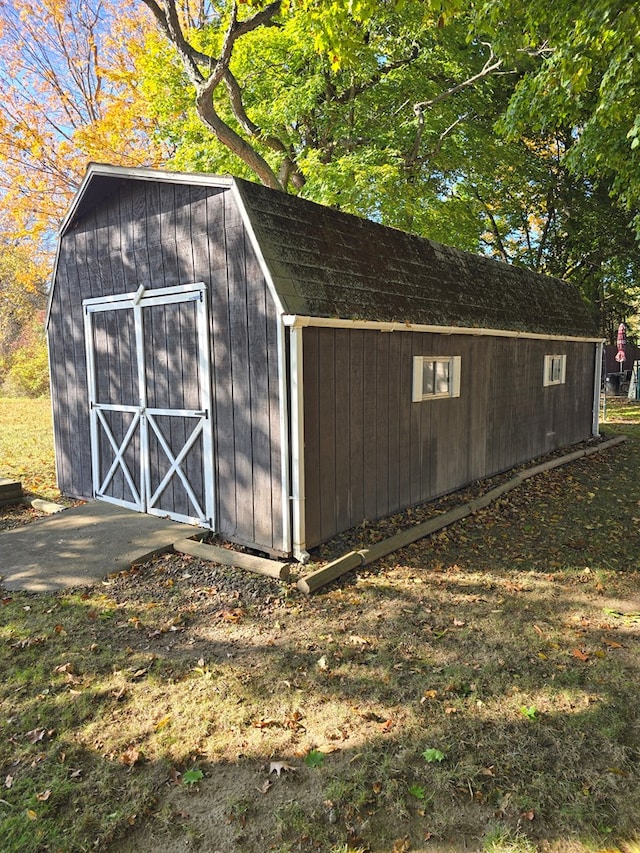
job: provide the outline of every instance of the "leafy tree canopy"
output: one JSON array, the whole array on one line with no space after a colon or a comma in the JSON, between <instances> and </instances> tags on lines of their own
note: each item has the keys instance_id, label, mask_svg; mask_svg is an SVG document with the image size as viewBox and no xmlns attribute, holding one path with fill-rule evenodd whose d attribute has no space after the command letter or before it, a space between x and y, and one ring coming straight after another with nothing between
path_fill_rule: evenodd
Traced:
<instances>
[{"instance_id":1,"label":"leafy tree canopy","mask_svg":"<svg viewBox=\"0 0 640 853\"><path fill-rule=\"evenodd\" d=\"M639 278L635 232L640 233L638 46L640 13L630 4L599 0L585 8L576 0L472 0L426 0L141 0L15 0L0 5L0 208L12 217L14 233L47 234L60 217L89 160L237 174L449 243L576 281L605 332L634 311Z\"/></svg>"},{"instance_id":2,"label":"leafy tree canopy","mask_svg":"<svg viewBox=\"0 0 640 853\"><path fill-rule=\"evenodd\" d=\"M160 164L165 154L150 143L150 124L145 110L141 108L131 57L131 48L142 40L147 21L134 0L88 2L84 0L5 0L0 8L0 210L17 235L41 235L58 224L89 160L106 161L125 165Z\"/></svg>"},{"instance_id":3,"label":"leafy tree canopy","mask_svg":"<svg viewBox=\"0 0 640 853\"><path fill-rule=\"evenodd\" d=\"M526 5L516 0L464 5L454 0L431 4L293 0L288 3L211 3L187 13L173 1L139 0L152 10L160 28L149 33L137 62L141 86L162 140L170 142L174 168L230 172L260 179L267 184L473 250L481 249L502 259L577 281L604 331L633 310L639 273L632 228L635 171L624 169L606 142L612 123L592 133L588 122L604 122L603 103L613 104L629 73L619 57L633 42L633 15L615 18L613 6L601 22L569 0L551 8L541 2ZM632 110L618 105L618 119L626 109L627 119L616 125L617 145L630 155L634 150ZM598 69L576 48L584 42L600 57ZM600 37L610 46L609 59L596 47ZM589 161L590 138L600 146ZM605 100L603 82L612 90ZM585 97L575 100L578 85Z\"/></svg>"},{"instance_id":4,"label":"leafy tree canopy","mask_svg":"<svg viewBox=\"0 0 640 853\"><path fill-rule=\"evenodd\" d=\"M640 88L640 6L618 0L595 0L587 4L574 0L550 3L539 0L493 0L480 4L478 21L493 38L497 50L508 52L517 43L524 49L536 46L542 59L519 80L500 125L509 139L516 139L532 129L542 134L555 133L559 127L568 129L565 163L574 174L588 177L598 182L609 181L612 194L623 202L635 217L636 228L640 234Z\"/></svg>"}]
</instances>

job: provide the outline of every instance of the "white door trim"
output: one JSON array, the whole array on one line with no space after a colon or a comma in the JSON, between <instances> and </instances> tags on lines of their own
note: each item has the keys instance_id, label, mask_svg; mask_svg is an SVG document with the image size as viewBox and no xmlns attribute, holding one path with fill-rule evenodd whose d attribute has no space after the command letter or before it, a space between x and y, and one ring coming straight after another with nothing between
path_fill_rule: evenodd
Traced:
<instances>
[{"instance_id":1,"label":"white door trim","mask_svg":"<svg viewBox=\"0 0 640 853\"><path fill-rule=\"evenodd\" d=\"M207 289L204 282L146 291L142 285L136 292L83 300L85 315L85 343L88 373L93 489L93 497L136 510L210 528L215 530L215 495L210 367L208 333ZM197 300L196 321L200 409L148 408L145 347L144 308L187 302ZM133 311L136 351L138 405L102 403L97 399L97 370L92 317L94 313L126 309ZM157 421L157 416L194 418L195 424L181 449L176 454L172 451ZM202 466L204 507L195 494L181 466L188 453L200 435L202 439ZM191 504L189 516L155 506L174 476L180 481ZM168 470L152 494L149 449L149 440L153 435L169 463ZM114 438L103 411L130 412L133 416L120 446ZM137 431L140 437L140 467L137 484L123 456ZM132 500L119 499L104 493L118 469L122 473L132 494ZM101 477L99 446L101 433L105 436L115 454L107 474Z\"/></svg>"}]
</instances>

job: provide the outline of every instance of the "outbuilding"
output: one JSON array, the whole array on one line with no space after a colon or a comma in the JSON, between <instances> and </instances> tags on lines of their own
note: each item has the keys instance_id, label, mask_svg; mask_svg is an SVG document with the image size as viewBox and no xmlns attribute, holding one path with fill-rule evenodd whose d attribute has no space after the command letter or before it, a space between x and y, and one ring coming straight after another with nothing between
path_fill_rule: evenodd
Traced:
<instances>
[{"instance_id":1,"label":"outbuilding","mask_svg":"<svg viewBox=\"0 0 640 853\"><path fill-rule=\"evenodd\" d=\"M222 538L271 554L306 559L309 549L365 520L385 516L597 434L602 346L577 290L565 282L452 248L238 179L91 164L61 227L47 319L58 486L64 494L93 498L209 528Z\"/></svg>"}]
</instances>

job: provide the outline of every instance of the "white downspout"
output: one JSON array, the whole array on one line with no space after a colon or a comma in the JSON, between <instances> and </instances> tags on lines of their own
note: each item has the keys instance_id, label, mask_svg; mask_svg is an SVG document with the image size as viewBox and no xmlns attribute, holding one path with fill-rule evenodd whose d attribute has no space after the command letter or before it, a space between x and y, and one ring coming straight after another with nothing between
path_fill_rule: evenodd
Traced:
<instances>
[{"instance_id":1,"label":"white downspout","mask_svg":"<svg viewBox=\"0 0 640 853\"><path fill-rule=\"evenodd\" d=\"M290 331L290 381L291 403L291 461L293 557L305 565L309 560L310 556L306 549L305 512L304 428L303 360L302 328L292 327Z\"/></svg>"},{"instance_id":2,"label":"white downspout","mask_svg":"<svg viewBox=\"0 0 640 853\"><path fill-rule=\"evenodd\" d=\"M592 436L597 438L600 434L599 429L600 398L602 379L603 352L604 342L600 341L596 346L595 352L594 388L593 407L593 413Z\"/></svg>"}]
</instances>

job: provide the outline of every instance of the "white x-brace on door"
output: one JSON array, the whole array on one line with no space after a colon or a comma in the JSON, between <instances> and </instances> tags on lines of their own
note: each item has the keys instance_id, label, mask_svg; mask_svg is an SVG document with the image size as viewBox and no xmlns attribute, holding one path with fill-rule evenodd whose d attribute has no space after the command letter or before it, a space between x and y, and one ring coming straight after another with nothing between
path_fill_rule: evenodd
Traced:
<instances>
[{"instance_id":1,"label":"white x-brace on door","mask_svg":"<svg viewBox=\"0 0 640 853\"><path fill-rule=\"evenodd\" d=\"M215 529L212 417L206 286L201 283L146 291L142 285L137 292L85 300L85 337L88 374L93 482L93 494L97 498L136 510Z\"/></svg>"}]
</instances>

